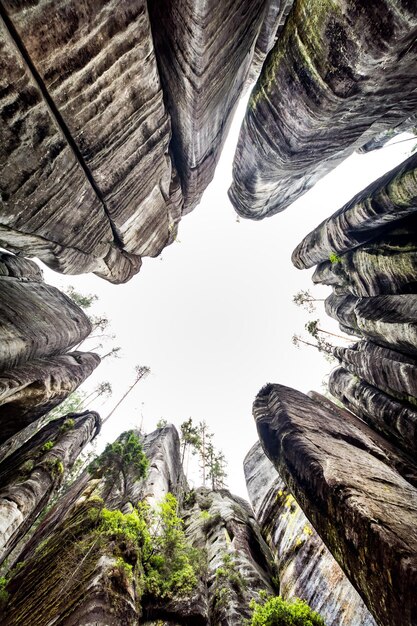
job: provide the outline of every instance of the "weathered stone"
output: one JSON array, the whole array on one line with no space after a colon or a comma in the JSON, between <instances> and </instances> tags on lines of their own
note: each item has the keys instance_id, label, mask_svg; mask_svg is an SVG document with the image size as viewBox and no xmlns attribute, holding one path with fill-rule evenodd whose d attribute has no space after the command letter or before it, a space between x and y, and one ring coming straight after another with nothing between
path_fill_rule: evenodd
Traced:
<instances>
[{"instance_id":1,"label":"weathered stone","mask_svg":"<svg viewBox=\"0 0 417 626\"><path fill-rule=\"evenodd\" d=\"M345 369L340 367L334 370L330 375L328 383L329 391L333 396L341 401L343 405L366 422L373 428L398 445L409 454L415 455L417 451L417 410L395 399L359 378ZM374 365L378 369L378 361Z\"/></svg>"},{"instance_id":2,"label":"weathered stone","mask_svg":"<svg viewBox=\"0 0 417 626\"><path fill-rule=\"evenodd\" d=\"M247 77L257 36L264 16L265 0L226 0L219 2L212 0L197 3L193 0L153 0L149 5L153 34L162 83L172 121L173 137L171 148L180 177L184 195L185 211L190 211L199 201L204 190L212 178L236 106Z\"/></svg>"},{"instance_id":3,"label":"weathered stone","mask_svg":"<svg viewBox=\"0 0 417 626\"><path fill-rule=\"evenodd\" d=\"M158 255L170 239L181 214L181 202L177 205L175 176L168 153L170 126L162 95L145 0L104 0L58 3L48 0L35 4L5 0L4 7L63 122L74 143L77 156L83 160L107 215L103 222L111 224L124 250L130 253L151 256ZM92 237L88 230L84 236Z\"/></svg>"},{"instance_id":4,"label":"weathered stone","mask_svg":"<svg viewBox=\"0 0 417 626\"><path fill-rule=\"evenodd\" d=\"M391 295L417 292L417 243L415 227L412 232L408 228L399 228L380 239L349 251L340 256L336 262L325 261L318 265L313 276L313 282L331 285L341 292L349 293L359 297L366 297L378 295Z\"/></svg>"},{"instance_id":5,"label":"weathered stone","mask_svg":"<svg viewBox=\"0 0 417 626\"><path fill-rule=\"evenodd\" d=\"M338 346L332 349L332 353L349 372L389 395L395 397L412 405L416 405L417 393L417 361L413 358L367 341L361 341L347 348Z\"/></svg>"},{"instance_id":6,"label":"weathered stone","mask_svg":"<svg viewBox=\"0 0 417 626\"><path fill-rule=\"evenodd\" d=\"M244 470L249 497L263 536L273 552L280 582L280 595L287 599L299 596L323 617L326 626L375 626L375 622L358 594L316 532L312 527L276 470L263 451L261 444L257 442L251 449L244 460Z\"/></svg>"},{"instance_id":7,"label":"weathered stone","mask_svg":"<svg viewBox=\"0 0 417 626\"><path fill-rule=\"evenodd\" d=\"M84 381L100 363L100 357L92 353L73 352L65 355L30 361L18 367L0 373L0 444L5 441L58 405Z\"/></svg>"},{"instance_id":8,"label":"weathered stone","mask_svg":"<svg viewBox=\"0 0 417 626\"><path fill-rule=\"evenodd\" d=\"M328 261L332 256L341 254L383 236L386 231L394 230L398 226L397 222L405 218L410 219L409 228L411 239L415 243L415 237L417 202L417 155L415 154L401 164L375 181L355 196L347 203L308 234L295 249L292 255L293 264L300 269L310 267L321 262Z\"/></svg>"},{"instance_id":9,"label":"weathered stone","mask_svg":"<svg viewBox=\"0 0 417 626\"><path fill-rule=\"evenodd\" d=\"M28 256L37 256L54 269L67 273L94 272L116 282L121 282L131 277L140 268L140 261L123 253L116 247L110 222L102 204L60 127L52 114L41 89L28 68L27 61L16 46L3 20L0 20L0 89L1 93L0 160L1 183L0 192L0 244L12 251L23 251ZM44 30L49 31L52 23L46 19ZM36 30L35 39L40 34Z\"/></svg>"},{"instance_id":10,"label":"weathered stone","mask_svg":"<svg viewBox=\"0 0 417 626\"><path fill-rule=\"evenodd\" d=\"M57 289L42 282L0 276L0 370L10 369L27 361L57 355L67 351L85 339L91 331L91 323L81 309L69 298ZM25 264L30 263L26 259Z\"/></svg>"},{"instance_id":11,"label":"weathered stone","mask_svg":"<svg viewBox=\"0 0 417 626\"><path fill-rule=\"evenodd\" d=\"M240 134L234 164L234 181L228 195L240 215L258 220L283 210L370 137L380 130L394 126L415 112L417 103L417 78L415 70L417 15L414 5L404 2L394 4L389 0L370 2L366 0L328 0L318 3L314 0L296 0L280 37L268 57L251 97Z\"/></svg>"},{"instance_id":12,"label":"weathered stone","mask_svg":"<svg viewBox=\"0 0 417 626\"><path fill-rule=\"evenodd\" d=\"M294 0L268 0L266 4L265 16L255 45L254 55L248 80L250 84L257 80L261 71L265 58L274 45L281 32L288 14L291 9Z\"/></svg>"},{"instance_id":13,"label":"weathered stone","mask_svg":"<svg viewBox=\"0 0 417 626\"><path fill-rule=\"evenodd\" d=\"M95 437L100 428L100 418L96 413L86 412L80 415L72 414L50 422L29 441L4 460L0 465L0 560L3 561L31 526L60 482L65 471L71 468L84 446Z\"/></svg>"},{"instance_id":14,"label":"weathered stone","mask_svg":"<svg viewBox=\"0 0 417 626\"><path fill-rule=\"evenodd\" d=\"M271 584L272 564L272 556L261 535L248 503L224 490L215 491L199 488L195 493L196 499L195 504L185 511L185 523L187 535L194 546L206 550L208 567L207 575L209 623L230 626L241 624L250 617L249 604L251 599L259 600L259 591L274 592ZM231 561L231 571L236 573L236 578L215 574L220 569L227 570L227 558Z\"/></svg>"},{"instance_id":15,"label":"weathered stone","mask_svg":"<svg viewBox=\"0 0 417 626\"><path fill-rule=\"evenodd\" d=\"M406 480L397 469L401 463L408 465L383 438L379 437L357 418L335 406L332 410L299 392L280 385L267 385L258 395L254 404L254 413L260 437L265 451L330 550L360 593L379 624L394 626L413 626L417 612L417 599L415 593L417 581L417 495L416 468L408 462L409 473Z\"/></svg>"},{"instance_id":16,"label":"weathered stone","mask_svg":"<svg viewBox=\"0 0 417 626\"><path fill-rule=\"evenodd\" d=\"M387 347L413 356L417 354L417 294L406 294L377 296L366 298L358 298L348 295L337 295L333 293L326 300L325 305L326 313L343 324L344 328L350 328L352 333L370 340Z\"/></svg>"},{"instance_id":17,"label":"weathered stone","mask_svg":"<svg viewBox=\"0 0 417 626\"><path fill-rule=\"evenodd\" d=\"M400 134L408 132L415 134L416 130L417 117L414 115L390 129L381 131L369 140L357 150L358 153L363 154L383 148L390 140Z\"/></svg>"}]
</instances>

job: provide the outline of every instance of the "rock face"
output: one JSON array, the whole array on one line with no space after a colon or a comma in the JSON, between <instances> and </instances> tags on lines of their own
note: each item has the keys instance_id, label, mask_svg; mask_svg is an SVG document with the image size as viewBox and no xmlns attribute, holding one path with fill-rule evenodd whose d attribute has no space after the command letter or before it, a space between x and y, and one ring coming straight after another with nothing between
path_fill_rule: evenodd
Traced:
<instances>
[{"instance_id":1,"label":"rock face","mask_svg":"<svg viewBox=\"0 0 417 626\"><path fill-rule=\"evenodd\" d=\"M167 426L143 437L143 448L148 456L150 471L146 478L135 479L132 465L108 467L105 473L91 476L85 472L47 515L19 557L20 566L12 571L8 585L10 598L3 615L3 623L9 626L29 620L32 626L41 626L57 621L64 625L105 625L150 623L191 624L198 626L221 624L231 626L242 623L249 615L249 602L252 597L258 599L261 589L272 593L271 572L272 556L264 541L248 504L224 490L214 492L204 488L189 491L182 472L178 434L173 426ZM141 592L141 561L133 548L118 532L97 534L95 530L103 507L128 514L143 499L150 503L159 501L169 490L184 500L183 515L187 539L207 563L192 594L157 599ZM120 568L121 559L132 566L133 578L127 579Z\"/></svg>"},{"instance_id":2,"label":"rock face","mask_svg":"<svg viewBox=\"0 0 417 626\"><path fill-rule=\"evenodd\" d=\"M22 365L0 373L0 444L51 410L60 403L86 379L100 362L98 355L91 353L74 352L45 359L35 359Z\"/></svg>"},{"instance_id":3,"label":"rock face","mask_svg":"<svg viewBox=\"0 0 417 626\"><path fill-rule=\"evenodd\" d=\"M322 616L326 626L375 626L375 622L360 597L305 516L283 481L263 451L261 443L257 442L251 449L244 460L244 470L249 497L263 536L273 552L280 582L280 595L285 598L300 597Z\"/></svg>"},{"instance_id":4,"label":"rock face","mask_svg":"<svg viewBox=\"0 0 417 626\"><path fill-rule=\"evenodd\" d=\"M204 190L212 178L236 106L247 77L255 44L264 16L265 0L225 0L220 3L215 0L208 0L197 3L192 0L153 0L149 5L156 51L164 90L172 120L173 138L171 148L181 179L186 212L190 211L199 201Z\"/></svg>"},{"instance_id":5,"label":"rock face","mask_svg":"<svg viewBox=\"0 0 417 626\"><path fill-rule=\"evenodd\" d=\"M394 6L387 0L376 4L361 0L337 2L330 0L318 4L312 0L296 0L287 19L283 30L264 65L259 79L253 91L241 130L234 163L233 184L229 193L231 201L240 215L258 220L282 211L359 146L381 130L397 125L415 112L417 102L414 39L417 27L417 16L413 6L403 2Z\"/></svg>"},{"instance_id":6,"label":"rock face","mask_svg":"<svg viewBox=\"0 0 417 626\"><path fill-rule=\"evenodd\" d=\"M314 526L363 598L379 624L394 626L413 626L417 609L415 589L417 581L417 493L417 468L354 416L332 404L332 410L299 392L280 385L267 385L257 396L254 406L254 413L260 438L267 454Z\"/></svg>"},{"instance_id":7,"label":"rock face","mask_svg":"<svg viewBox=\"0 0 417 626\"><path fill-rule=\"evenodd\" d=\"M330 255L340 255L383 236L388 231L393 231L398 226L404 229L397 234L409 239L408 244L415 245L415 219L417 195L417 154L413 156L368 186L306 236L293 252L292 259L294 265L300 269L310 267L318 263L329 261ZM407 230L407 224L400 221L407 217L411 220ZM370 249L376 254L375 248Z\"/></svg>"},{"instance_id":8,"label":"rock face","mask_svg":"<svg viewBox=\"0 0 417 626\"><path fill-rule=\"evenodd\" d=\"M60 418L49 423L30 440L0 463L0 518L1 522L0 561L3 562L34 522L60 483L65 472L70 469L85 445L95 437L100 428L100 418L96 413L86 412L79 415L73 414Z\"/></svg>"},{"instance_id":9,"label":"rock face","mask_svg":"<svg viewBox=\"0 0 417 626\"><path fill-rule=\"evenodd\" d=\"M85 339L91 331L91 324L80 308L69 298L54 287L47 285L39 279L36 265L28 260L23 260L24 268L31 266L34 274L26 277L0 276L0 362L0 370L12 368L30 360L54 356L67 351ZM21 261L10 255L3 255L1 261L5 266L11 258L14 267Z\"/></svg>"}]
</instances>

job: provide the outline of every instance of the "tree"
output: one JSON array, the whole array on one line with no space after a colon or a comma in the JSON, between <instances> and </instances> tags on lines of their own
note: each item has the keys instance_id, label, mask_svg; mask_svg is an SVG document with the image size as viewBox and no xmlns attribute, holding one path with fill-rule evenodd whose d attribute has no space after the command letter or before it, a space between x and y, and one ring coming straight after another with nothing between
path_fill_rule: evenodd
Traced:
<instances>
[{"instance_id":1,"label":"tree","mask_svg":"<svg viewBox=\"0 0 417 626\"><path fill-rule=\"evenodd\" d=\"M337 334L331 332L320 328L319 326L320 320L319 319L315 320L310 320L305 326L305 328L309 334L310 334L317 340L319 340L319 333L320 333L335 337L346 341L350 341L350 338Z\"/></svg>"},{"instance_id":2,"label":"tree","mask_svg":"<svg viewBox=\"0 0 417 626\"><path fill-rule=\"evenodd\" d=\"M181 458L181 463L183 466L185 457L186 450L191 448L194 454L198 451L201 444L201 441L198 426L194 426L191 416L189 419L184 422L180 425Z\"/></svg>"},{"instance_id":3,"label":"tree","mask_svg":"<svg viewBox=\"0 0 417 626\"><path fill-rule=\"evenodd\" d=\"M225 479L227 478L226 467L227 466L225 455L221 451L217 452L211 442L207 445L207 460L208 478L211 482L212 490L221 489L225 487Z\"/></svg>"},{"instance_id":4,"label":"tree","mask_svg":"<svg viewBox=\"0 0 417 626\"><path fill-rule=\"evenodd\" d=\"M316 349L323 354L327 361L333 363L334 359L333 353L334 347L332 344L321 338L316 339L317 343L314 343L307 341L300 336L295 333L292 338L292 343L298 348L302 344L312 347Z\"/></svg>"},{"instance_id":5,"label":"tree","mask_svg":"<svg viewBox=\"0 0 417 626\"><path fill-rule=\"evenodd\" d=\"M70 284L64 292L67 296L71 298L79 307L85 310L90 308L94 302L98 300L98 296L94 294L81 294L80 292L76 291L74 287Z\"/></svg>"},{"instance_id":6,"label":"tree","mask_svg":"<svg viewBox=\"0 0 417 626\"><path fill-rule=\"evenodd\" d=\"M324 302L324 299L319 299L314 297L309 290L301 290L293 296L293 302L298 306L305 308L309 313L313 313L315 310L315 302Z\"/></svg>"},{"instance_id":7,"label":"tree","mask_svg":"<svg viewBox=\"0 0 417 626\"><path fill-rule=\"evenodd\" d=\"M141 380L147 376L150 372L150 368L146 366L137 365L135 368L136 375L133 383L123 395L113 408L102 421L103 424L109 419L121 404L132 391L138 383Z\"/></svg>"}]
</instances>

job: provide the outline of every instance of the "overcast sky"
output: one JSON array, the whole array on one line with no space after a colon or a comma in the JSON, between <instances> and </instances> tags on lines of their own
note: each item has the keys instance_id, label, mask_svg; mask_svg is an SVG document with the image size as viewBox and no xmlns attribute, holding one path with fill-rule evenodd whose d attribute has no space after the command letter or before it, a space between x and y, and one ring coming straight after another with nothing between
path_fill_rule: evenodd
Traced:
<instances>
[{"instance_id":1,"label":"overcast sky","mask_svg":"<svg viewBox=\"0 0 417 626\"><path fill-rule=\"evenodd\" d=\"M122 358L104 361L82 388L89 390L105 379L111 382L114 392L110 401L99 409L103 417L133 380L135 364L149 365L152 374L137 386L132 394L103 428L99 448L126 429L141 423L149 433L161 417L178 425L191 416L195 421L206 420L215 434L215 445L224 451L228 461L229 487L232 492L247 498L242 466L244 456L256 440L256 431L251 413L251 406L257 392L267 382L281 383L306 392L311 389L321 391L321 383L332 367L315 350L308 348L296 349L291 340L293 333L302 333L306 321L322 316L322 307L313 317L292 304L292 296L301 289L311 289L321 298L329 293L329 289L311 286L311 272L293 269L290 258L293 249L308 232L370 182L403 160L410 152L413 142L401 143L367 155L353 155L284 212L260 222L238 219L227 197L227 190L231 181L231 168L238 128L246 104L242 102L213 181L206 191L200 205L180 223L178 239L156 259L145 259L140 273L125 285L112 285L94 276L63 276L45 268L45 281L62 288L72 283L79 292L91 292L100 296L94 312L103 312L111 319L113 332L118 336L114 344L122 346ZM322 323L328 328L336 328L328 318ZM92 339L84 348L95 347Z\"/></svg>"}]
</instances>

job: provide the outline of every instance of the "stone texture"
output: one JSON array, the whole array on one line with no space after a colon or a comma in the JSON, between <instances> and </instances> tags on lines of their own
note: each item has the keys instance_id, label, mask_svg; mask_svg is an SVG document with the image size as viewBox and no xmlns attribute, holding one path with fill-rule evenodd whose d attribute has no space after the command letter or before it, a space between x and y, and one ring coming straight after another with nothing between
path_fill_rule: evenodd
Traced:
<instances>
[{"instance_id":1,"label":"stone texture","mask_svg":"<svg viewBox=\"0 0 417 626\"><path fill-rule=\"evenodd\" d=\"M92 353L73 352L63 355L30 361L18 367L0 373L0 443L4 442L57 406L85 380L100 363L100 357Z\"/></svg>"},{"instance_id":2,"label":"stone texture","mask_svg":"<svg viewBox=\"0 0 417 626\"><path fill-rule=\"evenodd\" d=\"M106 213L106 222L110 223L121 246L129 253L150 256L158 255L171 237L181 214L181 196L168 152L171 126L164 106L145 0L100 0L76 2L59 2L44 0L38 3L6 1L4 7L26 50L75 145L75 150L87 169Z\"/></svg>"},{"instance_id":3,"label":"stone texture","mask_svg":"<svg viewBox=\"0 0 417 626\"><path fill-rule=\"evenodd\" d=\"M268 57L251 97L241 130L235 157L233 172L234 181L229 192L230 198L238 213L246 218L261 219L283 210L370 137L383 129L394 126L415 113L417 101L417 77L415 73L415 38L417 26L417 14L414 6L407 2L352 0L334 1L296 0L288 17L281 35Z\"/></svg>"},{"instance_id":4,"label":"stone texture","mask_svg":"<svg viewBox=\"0 0 417 626\"><path fill-rule=\"evenodd\" d=\"M344 406L365 421L373 428L401 447L406 452L415 456L417 449L417 411L410 406L401 402L355 376L345 369L340 367L332 371L329 378L328 385L330 393L342 402ZM378 369L378 361L374 365Z\"/></svg>"},{"instance_id":5,"label":"stone texture","mask_svg":"<svg viewBox=\"0 0 417 626\"><path fill-rule=\"evenodd\" d=\"M367 298L358 298L348 295L338 295L333 293L326 300L325 305L326 313L342 323L344 329L350 329L351 333L360 336L387 347L412 356L417 355L417 294L407 294L376 296Z\"/></svg>"},{"instance_id":6,"label":"stone texture","mask_svg":"<svg viewBox=\"0 0 417 626\"><path fill-rule=\"evenodd\" d=\"M346 348L338 346L333 349L332 353L346 369L369 384L385 392L389 395L414 405L417 397L417 362L414 358L367 341L361 341Z\"/></svg>"},{"instance_id":7,"label":"stone texture","mask_svg":"<svg viewBox=\"0 0 417 626\"><path fill-rule=\"evenodd\" d=\"M415 243L417 192L417 155L412 155L409 159L375 181L355 196L347 203L308 234L296 248L291 256L295 266L300 269L310 267L318 263L328 261L332 254L339 255L370 242L401 225L400 220L406 218L410 220L408 229L411 242ZM405 230L408 223L404 222Z\"/></svg>"},{"instance_id":8,"label":"stone texture","mask_svg":"<svg viewBox=\"0 0 417 626\"><path fill-rule=\"evenodd\" d=\"M244 469L249 498L263 536L273 552L280 582L280 595L287 599L299 596L323 617L326 626L375 626L375 622L358 594L316 532L312 527L272 464L266 456L259 441L251 448L244 461Z\"/></svg>"},{"instance_id":9,"label":"stone texture","mask_svg":"<svg viewBox=\"0 0 417 626\"><path fill-rule=\"evenodd\" d=\"M409 132L410 133L416 134L417 115L413 115L393 128L379 132L358 149L358 153L364 154L376 150L383 148L390 140L400 134ZM398 139L398 141L403 141L402 139Z\"/></svg>"},{"instance_id":10,"label":"stone texture","mask_svg":"<svg viewBox=\"0 0 417 626\"><path fill-rule=\"evenodd\" d=\"M274 45L281 32L288 14L291 9L294 0L268 0L266 4L265 16L256 42L252 64L248 81L250 83L255 82L258 78L267 55Z\"/></svg>"},{"instance_id":11,"label":"stone texture","mask_svg":"<svg viewBox=\"0 0 417 626\"><path fill-rule=\"evenodd\" d=\"M185 212L190 211L199 201L204 190L212 178L239 97L247 78L255 44L264 16L265 0L225 0L221 3L214 0L195 1L191 0L153 0L149 5L153 34L164 93L172 120L173 138L171 148L180 177L184 196Z\"/></svg>"},{"instance_id":12,"label":"stone texture","mask_svg":"<svg viewBox=\"0 0 417 626\"><path fill-rule=\"evenodd\" d=\"M55 288L40 281L34 269L36 279L32 281L32 276L17 278L9 276L0 276L0 370L13 368L30 360L58 355L64 353L85 339L91 331L91 325L85 314L72 300ZM36 268L35 264L27 260L22 260L26 269L30 264ZM17 263L17 258L13 256L13 264Z\"/></svg>"},{"instance_id":13,"label":"stone texture","mask_svg":"<svg viewBox=\"0 0 417 626\"><path fill-rule=\"evenodd\" d=\"M314 526L363 598L379 624L394 626L412 626L415 622L417 608L415 591L417 580L417 518L416 467L396 453L394 448L354 416L333 406L332 410L297 391L280 385L267 385L258 395L254 404L254 413L260 438L267 454Z\"/></svg>"},{"instance_id":14,"label":"stone texture","mask_svg":"<svg viewBox=\"0 0 417 626\"><path fill-rule=\"evenodd\" d=\"M49 423L30 440L3 461L0 465L0 557L1 563L18 543L36 519L61 481L65 471L70 469L85 445L94 438L100 428L100 418L96 413L86 412L82 414L71 414Z\"/></svg>"},{"instance_id":15,"label":"stone texture","mask_svg":"<svg viewBox=\"0 0 417 626\"><path fill-rule=\"evenodd\" d=\"M29 256L37 256L54 269L66 273L95 272L115 282L121 282L131 277L140 268L140 260L124 254L115 246L112 228L103 206L45 100L42 92L10 34L3 20L0 20L0 60L1 74L0 85L1 99L0 103L1 117L0 135L2 139L0 147L0 244L13 251L22 251Z\"/></svg>"},{"instance_id":16,"label":"stone texture","mask_svg":"<svg viewBox=\"0 0 417 626\"><path fill-rule=\"evenodd\" d=\"M259 600L259 591L274 592L271 582L272 566L272 556L261 535L249 505L242 499L232 495L227 490L211 491L200 487L195 493L195 502L190 508L186 508L184 517L187 535L194 546L206 550L208 567L207 578L209 623L230 626L241 624L250 617L249 604L251 599ZM224 568L224 555L228 555L233 564L232 569L244 581L240 585L226 577L215 575L219 568Z\"/></svg>"},{"instance_id":17,"label":"stone texture","mask_svg":"<svg viewBox=\"0 0 417 626\"><path fill-rule=\"evenodd\" d=\"M360 297L366 297L380 295L391 295L417 292L417 221L412 224L408 221L401 226L383 236L383 238L363 245L341 255L336 262L324 261L317 266L313 276L313 282L334 286L340 292L348 293Z\"/></svg>"}]
</instances>

